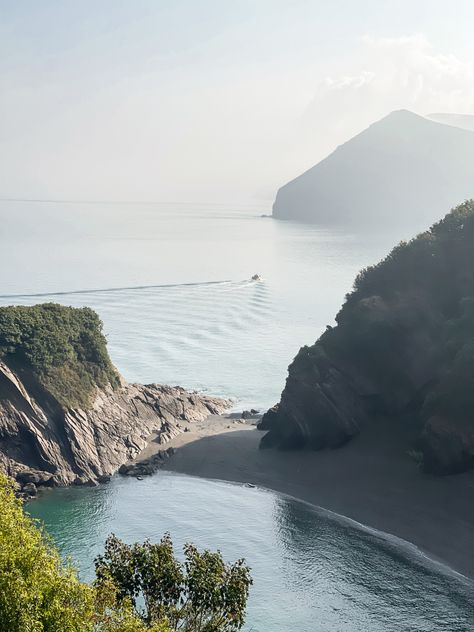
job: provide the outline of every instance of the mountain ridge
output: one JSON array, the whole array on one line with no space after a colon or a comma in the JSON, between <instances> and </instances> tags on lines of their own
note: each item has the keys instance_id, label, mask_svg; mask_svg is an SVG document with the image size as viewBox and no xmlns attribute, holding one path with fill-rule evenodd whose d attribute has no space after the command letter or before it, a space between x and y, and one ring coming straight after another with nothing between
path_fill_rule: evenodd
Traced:
<instances>
[{"instance_id":1,"label":"mountain ridge","mask_svg":"<svg viewBox=\"0 0 474 632\"><path fill-rule=\"evenodd\" d=\"M474 197L474 132L432 121L407 110L397 110L376 122L337 148L324 159L279 189L273 207L273 218L328 225L396 225L419 230L439 217L446 208L452 207L461 200Z\"/></svg>"}]
</instances>

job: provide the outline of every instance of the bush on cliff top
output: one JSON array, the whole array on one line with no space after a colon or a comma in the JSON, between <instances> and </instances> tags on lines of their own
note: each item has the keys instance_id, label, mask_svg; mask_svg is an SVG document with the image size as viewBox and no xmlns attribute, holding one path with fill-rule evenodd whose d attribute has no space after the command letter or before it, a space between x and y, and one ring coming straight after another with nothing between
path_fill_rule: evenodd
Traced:
<instances>
[{"instance_id":1,"label":"bush on cliff top","mask_svg":"<svg viewBox=\"0 0 474 632\"><path fill-rule=\"evenodd\" d=\"M74 308L51 303L32 306L12 306L0 308L0 358L14 369L25 369L31 372L41 385L49 391L59 403L66 407L87 407L90 403L95 387L116 386L119 379L108 355L105 337L102 332L102 323L96 313L90 308Z\"/></svg>"}]
</instances>

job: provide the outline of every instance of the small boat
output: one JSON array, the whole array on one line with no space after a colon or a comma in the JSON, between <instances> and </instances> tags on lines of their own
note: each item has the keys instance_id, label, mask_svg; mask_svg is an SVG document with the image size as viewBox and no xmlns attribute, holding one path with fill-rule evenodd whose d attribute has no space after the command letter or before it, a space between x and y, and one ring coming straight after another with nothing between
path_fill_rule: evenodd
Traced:
<instances>
[{"instance_id":1,"label":"small boat","mask_svg":"<svg viewBox=\"0 0 474 632\"><path fill-rule=\"evenodd\" d=\"M261 276L258 274L254 274L251 278L252 281L261 281L263 280Z\"/></svg>"}]
</instances>

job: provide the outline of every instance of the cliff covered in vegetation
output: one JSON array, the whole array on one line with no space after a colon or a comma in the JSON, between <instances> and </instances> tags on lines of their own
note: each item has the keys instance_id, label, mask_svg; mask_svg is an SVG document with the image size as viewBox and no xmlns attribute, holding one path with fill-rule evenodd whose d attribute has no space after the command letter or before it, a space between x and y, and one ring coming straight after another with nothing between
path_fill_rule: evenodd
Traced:
<instances>
[{"instance_id":1,"label":"cliff covered in vegetation","mask_svg":"<svg viewBox=\"0 0 474 632\"><path fill-rule=\"evenodd\" d=\"M179 387L127 384L120 376L110 361L100 319L88 308L77 309L54 304L44 304L31 307L0 307L0 470L13 477L24 487L31 489L38 485L92 484L113 473L124 463L138 454L146 445L150 435L156 434L162 443L180 432L179 421L199 421L212 413L222 412L228 404L223 400L188 392Z\"/></svg>"},{"instance_id":2,"label":"cliff covered in vegetation","mask_svg":"<svg viewBox=\"0 0 474 632\"><path fill-rule=\"evenodd\" d=\"M290 366L287 381L279 403L264 416L259 428L270 431L262 438L262 447L282 447L336 448L347 442L380 416L389 417L396 423L406 415L415 426L417 438L413 446L408 446L420 459L424 470L442 473L457 472L474 467L474 201L469 201L456 208L437 224L408 243L401 243L380 263L361 272L336 319L337 327L329 327L315 344L301 349Z\"/></svg>"}]
</instances>

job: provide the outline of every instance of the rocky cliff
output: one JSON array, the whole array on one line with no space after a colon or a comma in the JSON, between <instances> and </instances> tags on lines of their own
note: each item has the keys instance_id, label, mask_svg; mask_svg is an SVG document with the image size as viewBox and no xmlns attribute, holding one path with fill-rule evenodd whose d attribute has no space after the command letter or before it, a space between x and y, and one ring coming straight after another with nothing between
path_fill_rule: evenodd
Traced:
<instances>
[{"instance_id":1,"label":"rocky cliff","mask_svg":"<svg viewBox=\"0 0 474 632\"><path fill-rule=\"evenodd\" d=\"M160 442L164 443L180 432L180 421L199 421L211 414L218 414L227 407L227 401L189 392L181 388L157 385L122 384L114 389L109 386L97 390L92 403L87 409L61 407L45 392L43 398L37 392L35 398L30 394L18 375L0 361L0 469L23 484L33 483L39 485L93 484L112 474L123 464L138 454L146 445L151 434L158 434Z\"/></svg>"},{"instance_id":2,"label":"rocky cliff","mask_svg":"<svg viewBox=\"0 0 474 632\"><path fill-rule=\"evenodd\" d=\"M186 391L180 387L128 384L123 381L110 362L100 320L92 310L70 308L52 304L30 307L0 307L0 469L17 480L27 493L39 485L94 484L115 472L121 465L134 457L145 447L150 436L156 434L159 442L164 443L180 431L180 421L199 421L211 414L221 413L230 403L224 400Z\"/></svg>"},{"instance_id":3,"label":"rocky cliff","mask_svg":"<svg viewBox=\"0 0 474 632\"><path fill-rule=\"evenodd\" d=\"M416 431L417 440L407 447L421 462L425 470L441 473L457 472L474 467L474 201L457 207L440 222L408 243L401 243L380 263L361 272L336 319L337 326L329 328L314 345L301 349L290 366L288 378L279 403L263 417L260 428L269 431L262 439L262 447L298 448L337 448L365 429L368 419L372 422L382 415L398 423L402 416L408 416Z\"/></svg>"}]
</instances>

